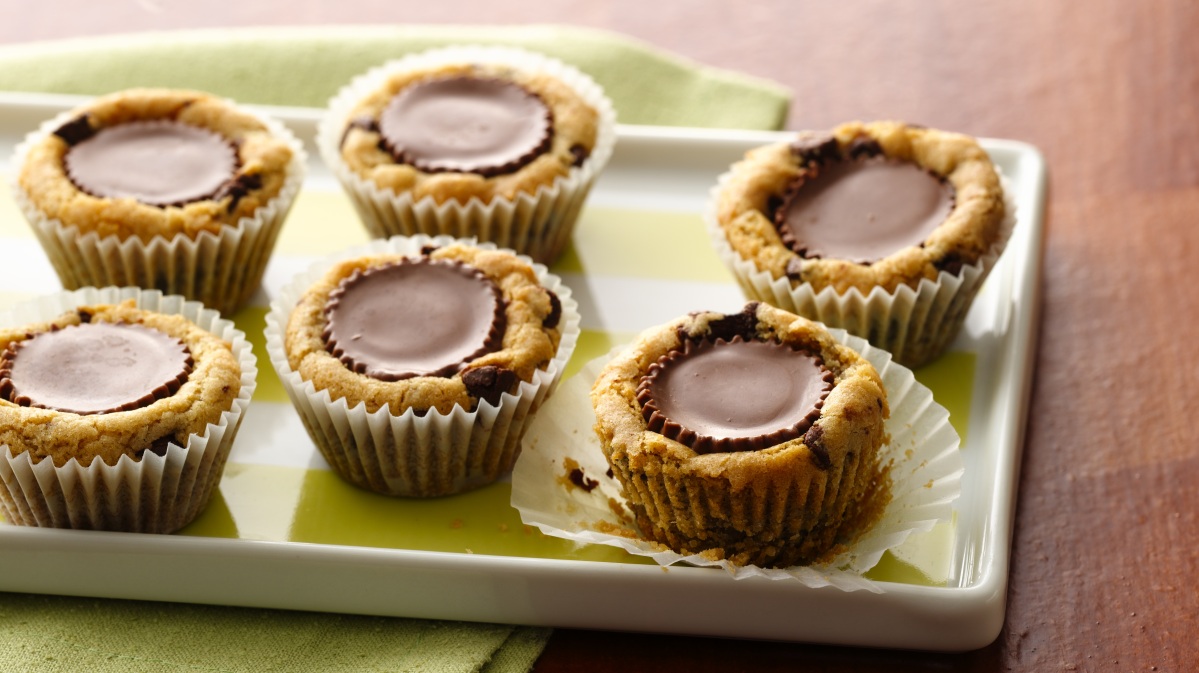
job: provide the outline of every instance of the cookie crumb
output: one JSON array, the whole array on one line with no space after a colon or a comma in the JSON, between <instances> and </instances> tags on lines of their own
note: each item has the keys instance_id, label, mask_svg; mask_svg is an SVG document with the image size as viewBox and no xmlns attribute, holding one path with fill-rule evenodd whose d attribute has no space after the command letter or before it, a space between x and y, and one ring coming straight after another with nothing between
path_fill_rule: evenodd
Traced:
<instances>
[{"instance_id":1,"label":"cookie crumb","mask_svg":"<svg viewBox=\"0 0 1199 673\"><path fill-rule=\"evenodd\" d=\"M568 490L576 488L588 493L595 489L599 484L598 480L593 479L586 476L581 466L573 458L567 457L563 461L564 475L558 478L559 483L563 484Z\"/></svg>"}]
</instances>

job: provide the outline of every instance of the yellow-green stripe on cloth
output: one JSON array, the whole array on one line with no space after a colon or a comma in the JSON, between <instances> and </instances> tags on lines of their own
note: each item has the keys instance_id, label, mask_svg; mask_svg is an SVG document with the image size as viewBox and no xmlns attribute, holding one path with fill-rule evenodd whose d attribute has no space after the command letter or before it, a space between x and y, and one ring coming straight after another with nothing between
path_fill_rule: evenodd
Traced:
<instances>
[{"instance_id":1,"label":"yellow-green stripe on cloth","mask_svg":"<svg viewBox=\"0 0 1199 673\"><path fill-rule=\"evenodd\" d=\"M0 47L0 90L88 94L98 94L135 86L189 87L209 91L247 103L321 107L346 80L385 60L432 47L454 43L510 44L537 50L573 64L594 77L614 100L621 123L757 129L778 129L786 117L790 94L773 83L701 66L624 37L597 31L555 26L499 27L346 26L342 27L249 29L130 35ZM0 593L0 671L59 672L180 672L319 671L323 673L405 671L499 673L530 670L551 632L540 628L174 604ZM5 573L33 572L37 569L4 568ZM80 559L80 572L87 572L86 559Z\"/></svg>"}]
</instances>

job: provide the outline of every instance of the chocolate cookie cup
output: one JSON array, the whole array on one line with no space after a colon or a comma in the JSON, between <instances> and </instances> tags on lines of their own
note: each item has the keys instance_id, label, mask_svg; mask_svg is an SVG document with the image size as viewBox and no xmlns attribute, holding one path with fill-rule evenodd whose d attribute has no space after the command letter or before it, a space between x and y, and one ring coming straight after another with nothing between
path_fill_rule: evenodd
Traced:
<instances>
[{"instance_id":1,"label":"chocolate cookie cup","mask_svg":"<svg viewBox=\"0 0 1199 673\"><path fill-rule=\"evenodd\" d=\"M246 304L257 289L281 227L302 182L306 160L300 143L280 124L251 113L231 102L195 90L131 89L100 97L45 123L17 148L14 161L18 171L15 198L66 288L133 285L182 295L228 314Z\"/></svg>"},{"instance_id":2,"label":"chocolate cookie cup","mask_svg":"<svg viewBox=\"0 0 1199 673\"><path fill-rule=\"evenodd\" d=\"M643 535L681 553L704 555L742 565L784 567L817 562L874 522L889 499L889 467L878 459L889 409L886 393L873 366L854 351L836 342L822 325L754 301L739 314L696 313L646 331L606 365L590 391L600 445Z\"/></svg>"},{"instance_id":3,"label":"chocolate cookie cup","mask_svg":"<svg viewBox=\"0 0 1199 673\"><path fill-rule=\"evenodd\" d=\"M579 315L569 289L540 265L489 244L425 236L396 237L338 253L299 276L276 298L267 317L267 347L270 358L314 443L334 470L353 485L387 495L421 497L450 495L492 483L513 469L526 423L556 386L577 342Z\"/></svg>"},{"instance_id":4,"label":"chocolate cookie cup","mask_svg":"<svg viewBox=\"0 0 1199 673\"><path fill-rule=\"evenodd\" d=\"M9 523L32 526L170 534L188 524L204 509L220 477L255 386L256 361L243 334L213 311L183 298L135 288L84 289L32 301L0 315L0 512Z\"/></svg>"},{"instance_id":5,"label":"chocolate cookie cup","mask_svg":"<svg viewBox=\"0 0 1199 673\"><path fill-rule=\"evenodd\" d=\"M989 157L973 138L956 133L892 122L842 124L830 133L801 132L794 141L754 149L717 181L706 218L714 245L749 299L763 301L868 339L873 345L891 351L898 362L915 368L938 357L959 332L975 296L1005 247L1014 223L1014 208Z\"/></svg>"},{"instance_id":6,"label":"chocolate cookie cup","mask_svg":"<svg viewBox=\"0 0 1199 673\"><path fill-rule=\"evenodd\" d=\"M372 237L420 234L478 238L549 264L565 249L588 191L610 157L615 140L615 112L600 86L581 72L549 57L513 48L464 46L433 50L389 62L354 79L333 98L318 128L317 142L322 158L348 193Z\"/></svg>"}]
</instances>

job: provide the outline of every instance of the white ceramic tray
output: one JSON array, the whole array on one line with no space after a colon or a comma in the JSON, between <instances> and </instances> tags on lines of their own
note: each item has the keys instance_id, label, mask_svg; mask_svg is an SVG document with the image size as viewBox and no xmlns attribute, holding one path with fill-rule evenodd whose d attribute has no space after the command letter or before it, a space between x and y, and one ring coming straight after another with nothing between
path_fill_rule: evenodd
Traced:
<instances>
[{"instance_id":1,"label":"white ceramic tray","mask_svg":"<svg viewBox=\"0 0 1199 673\"><path fill-rule=\"evenodd\" d=\"M431 503L397 503L357 491L331 477L290 406L269 397L271 367L260 359L259 392L248 413L216 501L196 524L179 535L165 536L28 529L0 523L0 590L602 629L937 650L965 650L985 646L998 635L1004 616L1015 495L1035 343L1046 165L1035 148L1013 141L985 140L984 145L1014 186L1019 216L1013 239L974 307L952 354L917 374L950 410L962 434L965 471L955 521L909 541L874 574L880 594L753 578L737 581L718 569L686 567L661 568L625 558L620 550L553 546L495 501L506 494L506 483L488 495L444 499ZM555 268L579 299L584 331L574 368L639 330L695 309L737 310L745 300L707 245L700 213L715 178L750 147L787 138L787 134L621 126L614 156L587 205L573 252ZM309 143L311 172L255 303L265 307L272 292L326 251L365 239L348 205L310 147L318 110L264 107ZM0 307L60 286L6 194L0 202ZM7 178L12 147L30 130L78 98L0 94L0 159ZM240 312L241 327L252 334L262 313ZM675 259L654 245L664 236L686 256Z\"/></svg>"}]
</instances>

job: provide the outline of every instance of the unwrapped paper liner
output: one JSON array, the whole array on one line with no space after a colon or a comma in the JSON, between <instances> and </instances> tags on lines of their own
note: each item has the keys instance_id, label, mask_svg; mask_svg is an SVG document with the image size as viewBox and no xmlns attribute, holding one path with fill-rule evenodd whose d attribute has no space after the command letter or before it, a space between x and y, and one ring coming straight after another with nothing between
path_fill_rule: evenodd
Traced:
<instances>
[{"instance_id":1,"label":"unwrapped paper liner","mask_svg":"<svg viewBox=\"0 0 1199 673\"><path fill-rule=\"evenodd\" d=\"M203 510L221 476L242 419L254 392L257 371L256 359L244 334L214 311L177 295L166 296L155 290L111 288L85 288L28 301L0 314L0 326L11 327L31 323L48 322L81 305L114 304L133 299L139 309L181 316L230 343L241 370L241 387L229 410L223 412L218 423L209 423L203 433L189 435L185 447L170 442L164 456L147 450L139 460L123 454L113 467L96 458L85 468L74 457L60 468L49 457L34 463L27 452L14 456L9 446L0 444L0 487L6 489L8 497L0 498L0 510L8 522L31 526L158 533L171 533L188 524Z\"/></svg>"},{"instance_id":2,"label":"unwrapped paper liner","mask_svg":"<svg viewBox=\"0 0 1199 673\"><path fill-rule=\"evenodd\" d=\"M553 58L512 47L461 46L430 50L385 63L352 80L330 101L329 109L318 125L317 144L323 161L342 184L369 234L381 238L398 235L443 235L487 241L528 256L544 264L552 263L570 242L574 226L589 191L610 158L615 142L615 110L599 85L578 70ZM497 197L487 204L475 197L464 203L452 199L439 204L430 195L415 202L411 195L380 187L351 170L341 157L340 145L354 106L382 85L394 73L427 69L458 63L481 63L509 65L516 69L548 74L573 88L598 114L596 142L586 162L533 193L521 193L511 200Z\"/></svg>"},{"instance_id":3,"label":"unwrapped paper liner","mask_svg":"<svg viewBox=\"0 0 1199 673\"><path fill-rule=\"evenodd\" d=\"M777 277L758 269L753 260L743 258L730 245L716 217L718 195L732 175L731 171L720 176L712 192L704 215L709 235L718 255L732 273L748 299L766 303L866 339L875 347L889 351L897 361L911 367L918 367L938 357L954 339L964 323L975 298L1009 241L1016 222L1016 204L1011 183L1000 174L1004 197L1005 213L996 244L974 264L962 266L958 274L941 271L936 280L921 279L916 289L902 283L891 293L877 286L865 295L856 286L841 294L828 286L817 293L808 282L794 286L787 276Z\"/></svg>"},{"instance_id":4,"label":"unwrapped paper liner","mask_svg":"<svg viewBox=\"0 0 1199 673\"><path fill-rule=\"evenodd\" d=\"M447 237L394 237L341 251L317 263L291 281L274 300L266 319L267 353L305 427L318 449L336 472L359 487L390 495L405 496L447 495L486 485L509 473L521 448L520 440L531 417L554 390L578 340L580 316L569 288L542 266L521 255L521 259L532 266L540 284L557 295L561 304L561 336L557 354L545 368L536 370L531 381L521 381L517 393L503 393L498 406L481 399L473 412L456 405L447 415L432 409L418 416L412 408L397 416L386 406L370 414L362 403L350 408L345 398L333 399L327 390L319 390L289 366L284 344L284 335L292 309L307 290L339 261L366 256L390 254L417 257L425 247L463 243L485 249L496 250L496 245Z\"/></svg>"},{"instance_id":5,"label":"unwrapped paper liner","mask_svg":"<svg viewBox=\"0 0 1199 673\"><path fill-rule=\"evenodd\" d=\"M301 144L287 128L273 119L255 115L269 130L271 135L287 144L292 154L281 190L250 217L243 217L235 224L220 227L219 233L204 231L192 238L180 232L171 238L156 236L146 243L135 235L122 240L115 234L102 238L95 232L80 233L78 226L45 216L14 178L13 189L15 200L49 258L63 286L69 290L82 287L133 286L158 289L164 293L182 295L228 315L248 302L258 289L282 225L302 185L306 170L306 155ZM31 146L79 114L71 109L42 124L14 152L13 165L18 172ZM238 110L253 115L240 105Z\"/></svg>"},{"instance_id":6,"label":"unwrapped paper liner","mask_svg":"<svg viewBox=\"0 0 1199 673\"><path fill-rule=\"evenodd\" d=\"M778 569L735 565L725 560L714 561L699 555L683 556L655 542L596 531L596 521L627 530L636 526L613 513L608 499L624 504L620 483L606 475L609 467L593 428L595 419L590 400L590 388L611 356L595 359L562 386L561 390L543 409L525 435L525 446L512 476L512 506L519 510L523 522L549 535L579 542L615 546L640 556L648 556L665 567L677 563L722 567L736 579L759 576L775 580L797 580L809 587L834 586L847 591L864 590L882 593L882 587L862 575L877 564L885 551L903 543L911 533L930 530L937 522L949 520L960 493L963 466L958 435L949 422L947 410L933 400L930 389L918 383L909 369L892 361L890 354L840 330L829 329L837 341L861 353L881 374L891 412L885 428L891 439L879 451L881 462L893 461L890 471L891 499L880 519L833 559L823 564ZM567 457L579 464L585 477L599 482L591 492L564 485Z\"/></svg>"}]
</instances>

